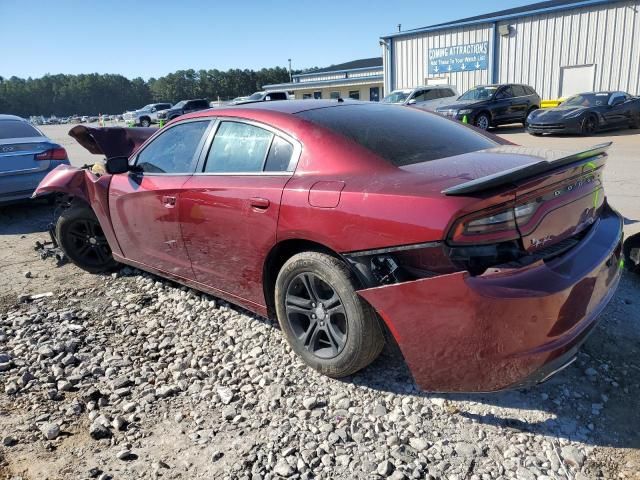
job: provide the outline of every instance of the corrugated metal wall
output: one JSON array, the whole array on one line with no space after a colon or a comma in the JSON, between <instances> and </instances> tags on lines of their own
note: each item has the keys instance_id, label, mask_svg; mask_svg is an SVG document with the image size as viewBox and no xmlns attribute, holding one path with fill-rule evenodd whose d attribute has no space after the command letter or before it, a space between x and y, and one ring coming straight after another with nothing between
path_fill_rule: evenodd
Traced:
<instances>
[{"instance_id":1,"label":"corrugated metal wall","mask_svg":"<svg viewBox=\"0 0 640 480\"><path fill-rule=\"evenodd\" d=\"M447 77L450 84L456 85L460 93L479 83L488 83L490 79L488 70L480 70L469 72L457 72L445 75L428 75L427 70L427 58L429 49L447 46L481 42L486 41L491 41L491 25L483 25L446 30L427 34L421 34L413 36L395 38L393 47L395 76L394 81L394 89L409 88L427 83L427 78L438 78Z\"/></svg>"},{"instance_id":2,"label":"corrugated metal wall","mask_svg":"<svg viewBox=\"0 0 640 480\"><path fill-rule=\"evenodd\" d=\"M511 19L500 23L514 27L511 36L498 36L495 54L498 82L518 82L532 85L543 98L556 98L560 95L561 83L561 69L566 66L595 65L594 90L622 90L640 96L640 0L631 0L598 6L584 7L555 13ZM393 39L394 67L393 88L407 88L423 84L436 75L428 75L426 61L429 48L489 41L490 45L494 42L490 23ZM488 70L469 72L459 72L448 75L449 82L455 85L462 92L478 84L491 82L491 65ZM385 76L389 70L385 60Z\"/></svg>"},{"instance_id":3,"label":"corrugated metal wall","mask_svg":"<svg viewBox=\"0 0 640 480\"><path fill-rule=\"evenodd\" d=\"M515 31L512 35L499 38L496 54L499 61L498 72L498 81L524 83L533 86L543 98L558 98L561 91L561 68L568 66L595 65L594 90L621 90L640 95L640 0L605 5L582 8L559 13L519 18L499 23L511 25Z\"/></svg>"}]
</instances>

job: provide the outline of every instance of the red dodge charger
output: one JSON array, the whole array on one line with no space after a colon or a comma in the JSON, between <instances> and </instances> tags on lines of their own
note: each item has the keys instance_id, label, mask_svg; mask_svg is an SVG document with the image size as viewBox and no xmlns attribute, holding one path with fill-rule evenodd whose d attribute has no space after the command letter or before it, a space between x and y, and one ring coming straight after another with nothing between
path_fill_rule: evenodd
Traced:
<instances>
[{"instance_id":1,"label":"red dodge charger","mask_svg":"<svg viewBox=\"0 0 640 480\"><path fill-rule=\"evenodd\" d=\"M339 100L268 102L198 112L180 117L161 130L75 127L70 133L85 147L108 158L104 171L60 166L44 179L35 193L64 192L72 199L57 221L55 236L68 258L91 273L109 270L122 262L212 294L265 316L276 316L290 347L311 367L334 378L350 375L371 363L382 350L387 331L396 340L419 387L433 391L490 391L536 384L570 364L620 280L622 219L607 203L602 183L607 144L572 153L523 148L432 113L405 107Z\"/></svg>"}]
</instances>

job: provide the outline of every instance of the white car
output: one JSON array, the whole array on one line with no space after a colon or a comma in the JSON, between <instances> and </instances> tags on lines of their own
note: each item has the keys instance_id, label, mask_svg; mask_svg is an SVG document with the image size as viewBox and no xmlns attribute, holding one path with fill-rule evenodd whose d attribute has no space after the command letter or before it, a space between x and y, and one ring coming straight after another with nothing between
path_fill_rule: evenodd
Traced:
<instances>
[{"instance_id":1,"label":"white car","mask_svg":"<svg viewBox=\"0 0 640 480\"><path fill-rule=\"evenodd\" d=\"M421 86L410 89L405 89L395 90L383 98L382 103L388 103L406 105L433 111L438 107L450 103L457 98L459 94L455 86L449 85L433 85L429 86Z\"/></svg>"},{"instance_id":2,"label":"white car","mask_svg":"<svg viewBox=\"0 0 640 480\"><path fill-rule=\"evenodd\" d=\"M124 121L128 123L132 123L137 126L148 127L152 124L158 123L158 113L172 108L171 103L153 103L145 106L137 110L125 112L123 116Z\"/></svg>"}]
</instances>

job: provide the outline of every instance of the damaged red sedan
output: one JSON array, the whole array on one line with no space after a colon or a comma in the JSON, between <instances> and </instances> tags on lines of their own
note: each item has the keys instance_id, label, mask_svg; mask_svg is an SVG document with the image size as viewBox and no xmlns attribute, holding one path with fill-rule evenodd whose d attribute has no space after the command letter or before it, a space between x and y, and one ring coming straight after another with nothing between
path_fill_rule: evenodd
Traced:
<instances>
[{"instance_id":1,"label":"damaged red sedan","mask_svg":"<svg viewBox=\"0 0 640 480\"><path fill-rule=\"evenodd\" d=\"M383 348L386 329L397 342L418 386L429 391L491 391L537 384L570 363L620 281L622 219L607 203L602 184L607 144L576 153L554 153L517 146L431 113L403 107L351 101L290 101L241 105L184 115L161 130L76 128L70 133L94 153L103 152L107 158L105 174L61 165L43 180L36 193L63 192L74 198L57 222L56 238L68 257L81 268L97 273L123 263L181 282L261 314L276 317L292 349L311 367L334 378L350 375L372 362Z\"/></svg>"}]
</instances>

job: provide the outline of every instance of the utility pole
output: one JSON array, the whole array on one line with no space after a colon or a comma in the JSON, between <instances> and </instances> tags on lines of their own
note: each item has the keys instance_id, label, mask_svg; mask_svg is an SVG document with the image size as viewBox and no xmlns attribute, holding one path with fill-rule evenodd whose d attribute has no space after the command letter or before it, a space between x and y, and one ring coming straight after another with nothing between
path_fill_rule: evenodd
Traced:
<instances>
[{"instance_id":1,"label":"utility pole","mask_svg":"<svg viewBox=\"0 0 640 480\"><path fill-rule=\"evenodd\" d=\"M291 60L289 57L288 62L289 68L289 72L290 82L292 82L292 71L291 64Z\"/></svg>"},{"instance_id":2,"label":"utility pole","mask_svg":"<svg viewBox=\"0 0 640 480\"><path fill-rule=\"evenodd\" d=\"M399 33L401 30L401 24L399 24L397 25L398 31Z\"/></svg>"}]
</instances>

